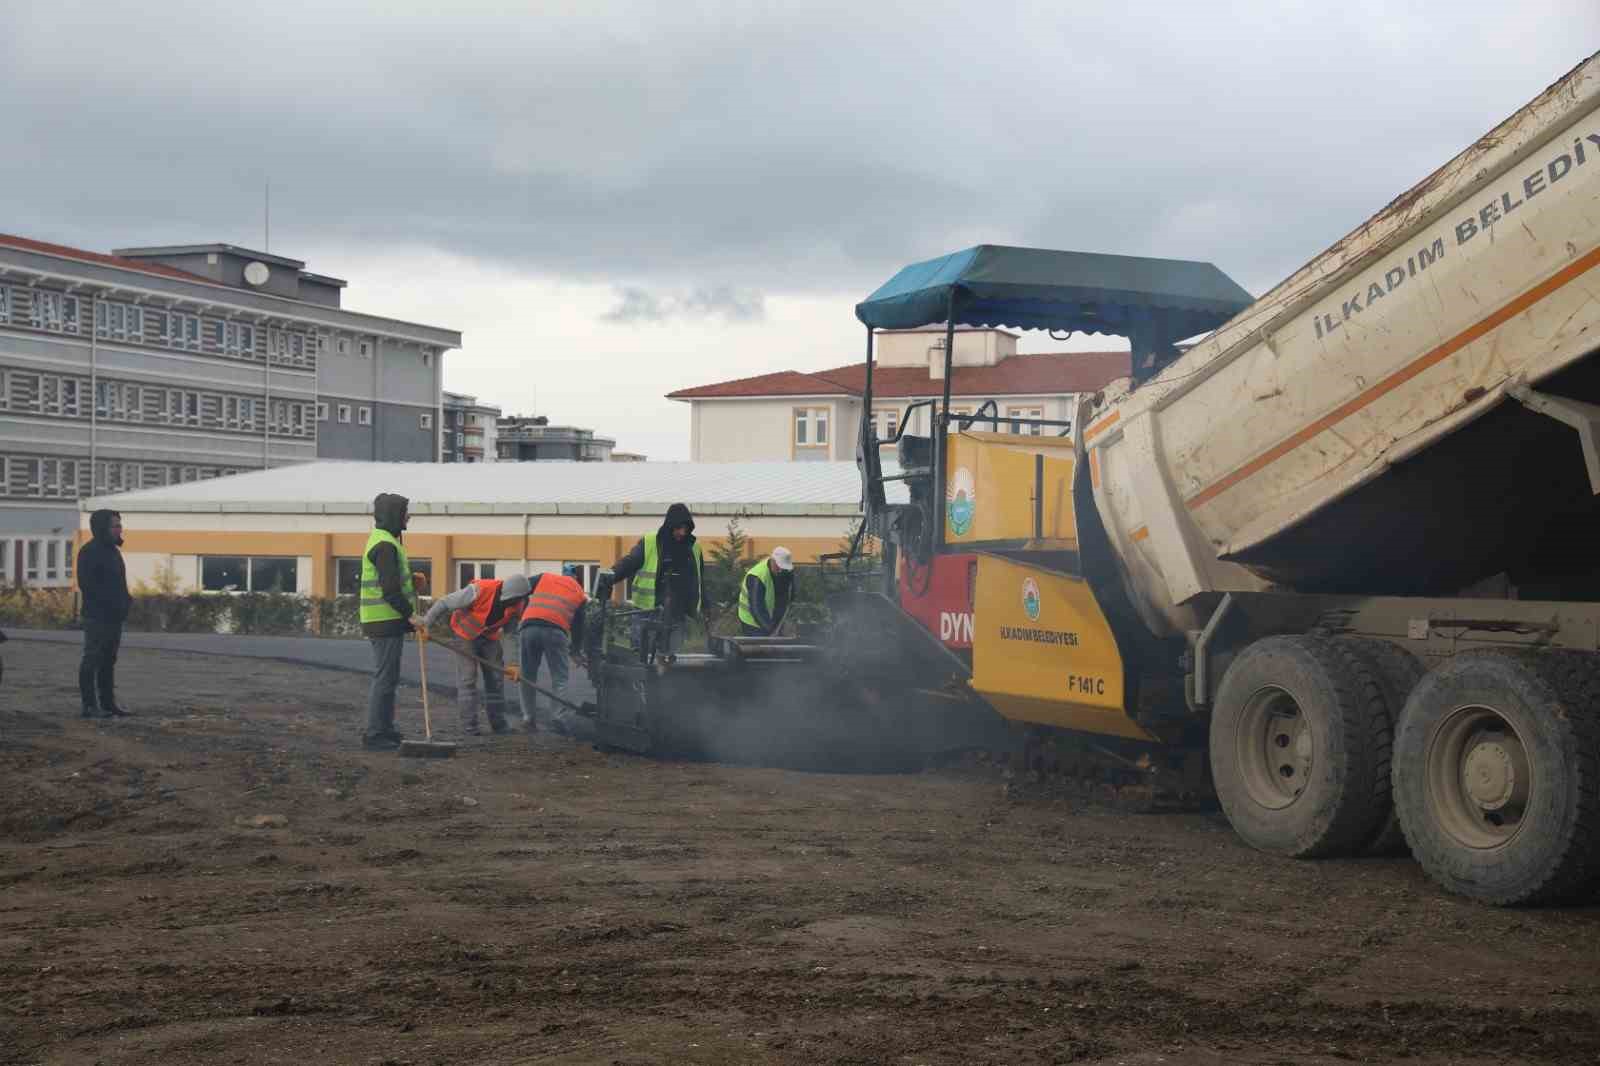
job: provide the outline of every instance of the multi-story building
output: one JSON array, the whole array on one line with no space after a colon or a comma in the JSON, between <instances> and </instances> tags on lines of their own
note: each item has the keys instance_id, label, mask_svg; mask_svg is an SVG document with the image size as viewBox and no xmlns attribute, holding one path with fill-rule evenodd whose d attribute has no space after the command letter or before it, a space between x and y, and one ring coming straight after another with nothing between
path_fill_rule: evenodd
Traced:
<instances>
[{"instance_id":1,"label":"multi-story building","mask_svg":"<svg viewBox=\"0 0 1600 1066\"><path fill-rule=\"evenodd\" d=\"M441 353L461 344L459 332L343 310L344 281L306 271L302 261L222 244L126 249L107 255L0 234L0 582L36 585L69 585L79 497L154 487L322 458L432 461L437 456Z\"/></svg>"},{"instance_id":2,"label":"multi-story building","mask_svg":"<svg viewBox=\"0 0 1600 1066\"><path fill-rule=\"evenodd\" d=\"M503 461L538 461L559 460L593 462L609 461L616 444L614 439L596 436L593 430L569 426L551 426L546 416L510 416L500 418L497 430L498 457Z\"/></svg>"},{"instance_id":3,"label":"multi-story building","mask_svg":"<svg viewBox=\"0 0 1600 1066\"><path fill-rule=\"evenodd\" d=\"M814 372L784 371L674 391L667 398L691 405L691 460L707 462L774 460L811 461L853 461L862 418L861 399L865 384L865 362ZM1113 380L1129 375L1130 357L1128 351L1017 354L1017 335L1001 329L957 328L951 385L951 412L974 415L991 400L998 421L991 428L1020 433L1061 432L1026 420L1071 421L1078 394L1095 392ZM945 330L879 331L875 337L874 404L871 414L879 440L893 439L910 403L942 396ZM906 431L922 434L930 432L926 407L916 410Z\"/></svg>"},{"instance_id":4,"label":"multi-story building","mask_svg":"<svg viewBox=\"0 0 1600 1066\"><path fill-rule=\"evenodd\" d=\"M440 445L440 459L445 462L494 462L497 458L497 425L502 410L497 406L482 403L474 396L446 391L442 395L442 423Z\"/></svg>"}]
</instances>

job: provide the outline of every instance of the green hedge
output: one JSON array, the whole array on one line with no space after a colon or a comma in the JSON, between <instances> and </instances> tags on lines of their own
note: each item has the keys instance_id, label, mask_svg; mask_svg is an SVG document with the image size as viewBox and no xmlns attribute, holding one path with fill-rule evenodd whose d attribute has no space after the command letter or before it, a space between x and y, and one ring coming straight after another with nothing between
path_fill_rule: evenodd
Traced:
<instances>
[{"instance_id":1,"label":"green hedge","mask_svg":"<svg viewBox=\"0 0 1600 1066\"><path fill-rule=\"evenodd\" d=\"M127 623L128 630L149 632L314 635L333 637L352 637L361 635L356 597L318 598L281 593L207 594L135 593ZM0 626L42 629L71 629L77 618L75 592L68 589L0 588Z\"/></svg>"}]
</instances>

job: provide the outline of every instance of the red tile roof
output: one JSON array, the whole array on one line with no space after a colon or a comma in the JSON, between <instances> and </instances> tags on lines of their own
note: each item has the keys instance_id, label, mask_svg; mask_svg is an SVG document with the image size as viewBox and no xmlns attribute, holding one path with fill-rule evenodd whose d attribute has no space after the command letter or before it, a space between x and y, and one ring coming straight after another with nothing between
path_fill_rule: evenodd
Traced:
<instances>
[{"instance_id":1,"label":"red tile roof","mask_svg":"<svg viewBox=\"0 0 1600 1066\"><path fill-rule=\"evenodd\" d=\"M216 281L189 272L159 264L88 251L34 240L17 236L0 233L0 245L74 260L110 266L122 269L215 285Z\"/></svg>"},{"instance_id":2,"label":"red tile roof","mask_svg":"<svg viewBox=\"0 0 1600 1066\"><path fill-rule=\"evenodd\" d=\"M953 371L952 394L963 396L1045 395L1098 391L1113 380L1130 375L1130 352L1073 352L1013 355L992 366L958 367ZM783 371L670 392L666 398L678 400L772 397L811 395L861 395L865 385L865 362L811 373ZM931 377L926 367L874 366L874 394L887 397L935 396L942 393L943 381Z\"/></svg>"}]
</instances>

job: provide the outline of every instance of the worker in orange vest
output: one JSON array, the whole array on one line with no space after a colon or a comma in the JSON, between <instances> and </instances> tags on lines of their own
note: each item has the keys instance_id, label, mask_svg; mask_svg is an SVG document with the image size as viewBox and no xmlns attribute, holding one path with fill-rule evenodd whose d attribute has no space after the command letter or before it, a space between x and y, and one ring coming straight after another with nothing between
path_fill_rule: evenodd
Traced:
<instances>
[{"instance_id":1,"label":"worker in orange vest","mask_svg":"<svg viewBox=\"0 0 1600 1066\"><path fill-rule=\"evenodd\" d=\"M521 661L521 704L525 726L529 733L537 732L536 706L537 694L530 686L536 683L541 660L548 664L552 689L559 695L565 696L573 647L582 648L587 597L578 579L579 569L569 563L560 574L547 573L534 576L531 595L523 613L519 633ZM552 731L565 736L574 735L569 710L557 704L552 709L550 719Z\"/></svg>"},{"instance_id":2,"label":"worker in orange vest","mask_svg":"<svg viewBox=\"0 0 1600 1066\"><path fill-rule=\"evenodd\" d=\"M509 731L505 713L504 678L504 653L500 637L506 627L515 624L532 590L532 583L526 575L514 574L504 579L478 578L458 591L435 601L424 617L425 624L430 626L449 611L451 629L466 645L466 650L483 663L457 656L457 699L462 731L469 735L480 735L478 716L480 697L479 679L481 672L483 698L490 727L497 734Z\"/></svg>"}]
</instances>

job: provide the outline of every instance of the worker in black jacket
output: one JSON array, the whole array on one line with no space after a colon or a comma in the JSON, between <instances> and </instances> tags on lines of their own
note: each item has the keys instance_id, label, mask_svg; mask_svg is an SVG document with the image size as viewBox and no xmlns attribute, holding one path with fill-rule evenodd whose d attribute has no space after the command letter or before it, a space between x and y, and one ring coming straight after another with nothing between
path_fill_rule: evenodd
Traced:
<instances>
[{"instance_id":1,"label":"worker in black jacket","mask_svg":"<svg viewBox=\"0 0 1600 1066\"><path fill-rule=\"evenodd\" d=\"M655 612L655 621L648 623L646 614L635 615L632 625L635 646L643 651L647 632L655 632L655 651L668 655L675 654L682 640L682 622L689 617L706 616L714 608L703 579L704 555L694 535L695 523L688 506L677 502L670 507L657 531L644 537L597 583L596 596L601 599L608 597L613 584L633 580L632 605L645 612Z\"/></svg>"},{"instance_id":2,"label":"worker in black jacket","mask_svg":"<svg viewBox=\"0 0 1600 1066\"><path fill-rule=\"evenodd\" d=\"M129 713L116 702L114 675L123 629L131 604L124 562L120 550L123 539L122 519L118 512L103 509L93 512L90 518L91 539L79 551L76 564L77 579L82 596L80 613L84 642L79 678L82 718L126 717Z\"/></svg>"},{"instance_id":3,"label":"worker in black jacket","mask_svg":"<svg viewBox=\"0 0 1600 1066\"><path fill-rule=\"evenodd\" d=\"M374 525L362 559L359 608L362 630L374 649L375 672L369 692L368 714L362 743L370 750L394 750L402 740L395 723L395 705L402 651L407 637L425 624L417 611L415 590L409 562L400 537L408 524L408 498L383 492L374 499Z\"/></svg>"}]
</instances>

